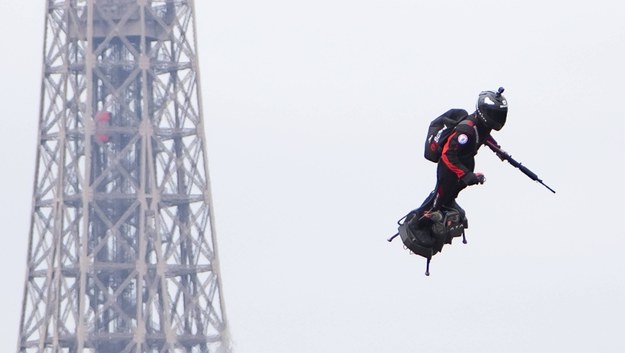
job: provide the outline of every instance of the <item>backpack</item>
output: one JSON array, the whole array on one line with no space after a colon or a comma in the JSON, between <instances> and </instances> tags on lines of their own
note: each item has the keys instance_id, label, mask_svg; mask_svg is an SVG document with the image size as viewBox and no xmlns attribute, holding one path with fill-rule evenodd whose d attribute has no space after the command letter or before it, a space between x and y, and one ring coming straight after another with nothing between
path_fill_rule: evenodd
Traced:
<instances>
[{"instance_id":1,"label":"backpack","mask_svg":"<svg viewBox=\"0 0 625 353\"><path fill-rule=\"evenodd\" d=\"M424 152L424 156L426 159L436 163L441 159L442 150L444 145L456 126L468 116L467 110L461 109L451 109L431 122L428 129L428 133L426 138Z\"/></svg>"}]
</instances>

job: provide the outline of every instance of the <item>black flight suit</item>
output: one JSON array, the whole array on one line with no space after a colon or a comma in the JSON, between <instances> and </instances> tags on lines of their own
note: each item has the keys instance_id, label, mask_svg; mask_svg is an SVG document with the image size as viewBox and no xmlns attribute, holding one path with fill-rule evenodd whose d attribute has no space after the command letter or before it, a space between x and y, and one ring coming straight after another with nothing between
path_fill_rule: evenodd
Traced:
<instances>
[{"instance_id":1,"label":"black flight suit","mask_svg":"<svg viewBox=\"0 0 625 353\"><path fill-rule=\"evenodd\" d=\"M464 218L465 214L463 209L459 207L455 200L461 190L469 185L478 184L478 179L473 172L475 164L474 158L480 147L488 139L496 143L490 135L491 130L478 123L475 114L471 114L467 118L457 125L443 147L442 155L437 167L437 182L434 190L417 210L417 218L421 217L425 211L437 211L446 208L453 208L458 210Z\"/></svg>"}]
</instances>

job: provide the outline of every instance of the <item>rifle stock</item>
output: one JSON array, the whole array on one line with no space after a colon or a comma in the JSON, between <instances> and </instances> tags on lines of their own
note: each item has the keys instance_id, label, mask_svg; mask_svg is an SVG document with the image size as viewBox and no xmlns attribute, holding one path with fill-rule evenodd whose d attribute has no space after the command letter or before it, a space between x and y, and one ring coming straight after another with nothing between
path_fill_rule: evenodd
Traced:
<instances>
[{"instance_id":1,"label":"rifle stock","mask_svg":"<svg viewBox=\"0 0 625 353\"><path fill-rule=\"evenodd\" d=\"M557 193L553 189L546 185L536 174L526 167L519 162L513 159L511 155L503 151L496 145L491 141L487 140L486 142L487 146L497 154L503 159L507 160L511 165L518 169L531 179L540 183L541 184L553 193Z\"/></svg>"}]
</instances>

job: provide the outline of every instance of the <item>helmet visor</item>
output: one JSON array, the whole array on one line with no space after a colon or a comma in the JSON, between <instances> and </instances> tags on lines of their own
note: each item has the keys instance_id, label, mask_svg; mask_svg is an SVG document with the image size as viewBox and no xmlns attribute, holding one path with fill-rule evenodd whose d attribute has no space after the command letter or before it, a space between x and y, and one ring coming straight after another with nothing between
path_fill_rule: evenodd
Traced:
<instances>
[{"instance_id":1,"label":"helmet visor","mask_svg":"<svg viewBox=\"0 0 625 353\"><path fill-rule=\"evenodd\" d=\"M505 125L507 114L507 109L495 108L491 107L487 107L484 112L485 113L488 124L492 129L499 130Z\"/></svg>"}]
</instances>

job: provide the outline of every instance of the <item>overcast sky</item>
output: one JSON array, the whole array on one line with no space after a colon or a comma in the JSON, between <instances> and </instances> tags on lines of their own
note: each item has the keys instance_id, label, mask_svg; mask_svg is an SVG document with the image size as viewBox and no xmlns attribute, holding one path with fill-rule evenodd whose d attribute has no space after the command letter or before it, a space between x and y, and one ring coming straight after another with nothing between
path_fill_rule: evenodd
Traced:
<instances>
[{"instance_id":1,"label":"overcast sky","mask_svg":"<svg viewBox=\"0 0 625 353\"><path fill-rule=\"evenodd\" d=\"M625 352L625 243L623 190L625 111L625 7L621 1L522 1L294 0L197 1L198 41L205 123L226 309L236 353L432 353ZM23 289L34 176L45 1L1 1L3 53L0 57L3 137L0 141L3 194L1 199L4 246L0 247L0 268L4 289L0 295L0 352L16 350ZM457 241L432 259L431 277L424 277L425 260L404 250L399 240L389 244L385 239L396 232L396 220L420 204L435 185L435 165L422 158L422 146L428 122L451 107L472 110L479 91L504 86L510 109L506 128L493 134L502 146L558 192L553 194L483 148L478 156L476 170L486 173L487 183L464 190L458 199L469 217L468 245Z\"/></svg>"}]
</instances>

